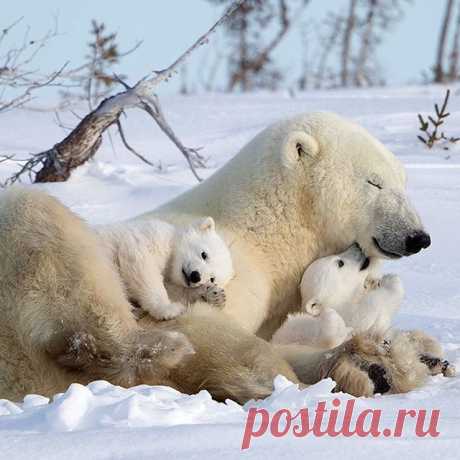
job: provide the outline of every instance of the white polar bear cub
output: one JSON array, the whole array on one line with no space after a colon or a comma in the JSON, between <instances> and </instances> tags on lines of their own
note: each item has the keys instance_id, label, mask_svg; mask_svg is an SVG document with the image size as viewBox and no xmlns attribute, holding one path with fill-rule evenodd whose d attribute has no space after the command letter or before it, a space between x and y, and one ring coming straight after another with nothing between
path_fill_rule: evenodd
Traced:
<instances>
[{"instance_id":1,"label":"white polar bear cub","mask_svg":"<svg viewBox=\"0 0 460 460\"><path fill-rule=\"evenodd\" d=\"M185 312L186 305L171 302L164 283L170 283L184 290L189 304L201 299L216 305L222 305L226 298L223 288L234 275L232 259L229 249L224 241L216 231L214 221L210 216L184 227L174 226L166 222L156 219L141 220L97 227L98 232L109 252L118 270L130 301L139 306L156 319L161 320L171 319Z\"/></svg>"},{"instance_id":2,"label":"white polar bear cub","mask_svg":"<svg viewBox=\"0 0 460 460\"><path fill-rule=\"evenodd\" d=\"M398 276L390 274L384 276L380 279L374 278L371 273L375 268L356 243L341 254L321 258L313 262L305 271L300 285L303 313L290 315L273 337L272 343L297 343L323 349L334 348L349 338L352 333L367 332L383 336L390 329L393 316L400 306L404 295L403 286Z\"/></svg>"}]
</instances>

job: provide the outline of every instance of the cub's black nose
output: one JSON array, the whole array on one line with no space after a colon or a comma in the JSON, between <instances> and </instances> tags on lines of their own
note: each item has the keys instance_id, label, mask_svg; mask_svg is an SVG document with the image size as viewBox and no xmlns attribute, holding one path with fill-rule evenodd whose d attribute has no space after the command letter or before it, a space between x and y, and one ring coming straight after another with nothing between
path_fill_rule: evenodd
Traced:
<instances>
[{"instance_id":1,"label":"cub's black nose","mask_svg":"<svg viewBox=\"0 0 460 460\"><path fill-rule=\"evenodd\" d=\"M197 271L192 271L190 274L189 278L192 283L197 283L201 281L201 277L199 272Z\"/></svg>"},{"instance_id":2,"label":"cub's black nose","mask_svg":"<svg viewBox=\"0 0 460 460\"><path fill-rule=\"evenodd\" d=\"M410 235L406 239L406 250L408 254L413 254L418 253L422 249L429 247L431 243L430 235L422 231L418 231Z\"/></svg>"}]
</instances>

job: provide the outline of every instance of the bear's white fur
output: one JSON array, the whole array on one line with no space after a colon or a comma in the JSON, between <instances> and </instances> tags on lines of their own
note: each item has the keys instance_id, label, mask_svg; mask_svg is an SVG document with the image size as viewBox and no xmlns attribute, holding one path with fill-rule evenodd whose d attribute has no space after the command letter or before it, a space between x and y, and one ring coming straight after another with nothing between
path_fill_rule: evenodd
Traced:
<instances>
[{"instance_id":1,"label":"bear's white fur","mask_svg":"<svg viewBox=\"0 0 460 460\"><path fill-rule=\"evenodd\" d=\"M341 254L324 257L315 261L305 270L300 286L303 312L289 315L287 320L273 336L272 343L297 343L327 349L336 347L351 337L351 333L363 333L384 336L391 326L392 319L402 303L404 291L401 281L397 275L388 274L376 279L375 268L357 245L353 246Z\"/></svg>"},{"instance_id":2,"label":"bear's white fur","mask_svg":"<svg viewBox=\"0 0 460 460\"><path fill-rule=\"evenodd\" d=\"M107 375L103 354L97 354L89 373L85 366L71 375L59 366L60 330L63 316L71 333L79 328L88 329L98 342L103 339L104 350L120 349L118 362L133 362L133 338L141 331L171 339L160 333L167 327L186 334L193 328L192 348L199 351L199 368L178 358L180 377L170 380L170 361L163 377L145 378L143 367L135 366L132 381L165 382L192 391L194 382L200 382L200 388L207 388L208 376L212 374L210 391L221 396L237 394L240 401L256 396L255 386L271 390L270 376L277 372L296 379L289 367L274 351L283 355L306 384L316 382L322 375L321 366L326 360L326 354L304 346L275 346L260 341L254 334L269 339L289 312L300 308L299 284L304 270L314 259L343 251L357 241L368 256L399 257L414 253L406 247L407 237L424 229L406 196L404 168L395 157L363 128L334 114L312 113L275 123L256 136L233 159L207 180L143 218L157 217L174 224L190 223L201 216L213 216L219 233L230 247L236 274L226 288L226 305L222 312L194 310L167 323L155 324L148 315L136 324L129 313L124 313L126 300L121 281L106 259L99 259L92 234L78 222L79 233L73 230L76 217L52 200L34 191L23 196L11 195L0 203L0 370L0 397L17 397L27 391L51 393L71 381L85 382L95 376L117 380ZM221 338L216 323L233 332ZM51 249L42 254L38 249L45 245Z\"/></svg>"},{"instance_id":3,"label":"bear's white fur","mask_svg":"<svg viewBox=\"0 0 460 460\"><path fill-rule=\"evenodd\" d=\"M234 275L232 260L228 247L216 231L213 217L207 217L184 227L172 225L157 219L116 224L97 227L98 232L113 261L119 272L127 292L129 299L158 320L167 320L184 313L187 305L202 299L217 305L223 303L225 297L223 289ZM166 282L181 286L187 294L187 303L171 302L165 287Z\"/></svg>"},{"instance_id":4,"label":"bear's white fur","mask_svg":"<svg viewBox=\"0 0 460 460\"><path fill-rule=\"evenodd\" d=\"M174 223L188 222L202 215L210 215L215 219L217 227L230 246L236 275L226 288L226 304L224 312L243 328L269 340L289 313L300 309L300 293L298 288L305 268L315 259L340 252L357 242L368 256L394 258L409 255L406 245L407 237L424 229L407 196L405 189L405 171L399 160L363 128L335 114L312 113L281 121L265 129L252 140L230 161L204 182L141 218L156 216ZM296 349L280 346L279 350L290 362L307 384L317 381L316 357L311 348Z\"/></svg>"}]
</instances>

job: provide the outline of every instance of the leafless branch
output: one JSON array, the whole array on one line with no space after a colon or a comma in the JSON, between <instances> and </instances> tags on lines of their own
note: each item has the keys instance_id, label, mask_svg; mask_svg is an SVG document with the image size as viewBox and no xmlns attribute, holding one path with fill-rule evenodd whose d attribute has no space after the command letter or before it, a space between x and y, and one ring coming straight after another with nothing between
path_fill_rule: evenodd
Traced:
<instances>
[{"instance_id":1,"label":"leafless branch","mask_svg":"<svg viewBox=\"0 0 460 460\"><path fill-rule=\"evenodd\" d=\"M196 171L196 167L205 167L205 160L198 151L201 149L185 147L168 124L163 113L157 96L150 97L144 96L141 102L141 106L145 112L152 117L160 128L182 153L186 160L193 174L198 181L202 180Z\"/></svg>"},{"instance_id":2,"label":"leafless branch","mask_svg":"<svg viewBox=\"0 0 460 460\"><path fill-rule=\"evenodd\" d=\"M155 165L134 149L128 142L121 124L120 119L117 119L117 125L121 140L124 145L128 151L129 151L141 160L150 166L154 167Z\"/></svg>"},{"instance_id":3,"label":"leafless branch","mask_svg":"<svg viewBox=\"0 0 460 460\"><path fill-rule=\"evenodd\" d=\"M0 35L0 114L21 106L28 102L32 99L32 93L46 86L56 86L61 84L58 80L66 67L66 63L59 69L48 74L41 74L35 69L31 67L34 60L37 56L51 40L58 36L57 19L55 18L54 28L50 30L44 35L37 39L30 38L30 31L27 27L20 45L11 47L6 51L2 52L6 37L21 23L23 18L19 18L3 30Z\"/></svg>"},{"instance_id":4,"label":"leafless branch","mask_svg":"<svg viewBox=\"0 0 460 460\"><path fill-rule=\"evenodd\" d=\"M183 154L197 180L201 180L196 171L196 167L204 166L205 160L197 149L185 147L167 123L158 100L153 92L157 85L171 77L190 55L200 46L208 42L210 35L240 7L245 0L240 0L233 3L216 23L176 60L169 67L139 81L132 87L122 82L125 90L103 100L94 110L90 111L64 139L48 150L31 156L14 175L7 180L5 185L9 185L20 180L25 173L35 182L54 182L67 180L73 170L94 156L102 142L102 135L110 126L115 124L119 127L119 116L129 108L140 108L150 115L156 122L162 131L167 135ZM126 136L121 128L122 141L131 153L136 152L126 141Z\"/></svg>"}]
</instances>

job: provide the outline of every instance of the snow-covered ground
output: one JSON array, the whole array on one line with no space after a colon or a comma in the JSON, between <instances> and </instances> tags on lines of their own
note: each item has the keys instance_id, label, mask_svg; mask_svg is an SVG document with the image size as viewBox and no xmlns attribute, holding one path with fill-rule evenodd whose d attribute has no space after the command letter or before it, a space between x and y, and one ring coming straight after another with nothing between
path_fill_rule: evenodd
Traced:
<instances>
[{"instance_id":1,"label":"snow-covered ground","mask_svg":"<svg viewBox=\"0 0 460 460\"><path fill-rule=\"evenodd\" d=\"M50 402L42 397L30 395L21 403L0 401L0 458L17 459L43 458L136 459L170 458L233 459L241 454L248 458L329 458L333 456L354 459L369 457L383 459L402 455L406 458L457 458L460 447L460 378L432 377L425 387L409 394L356 399L355 410L382 409L382 426L392 427L398 409L417 409L440 410L439 437L418 438L409 422L400 438L294 437L273 438L269 435L253 440L250 449L240 452L248 407L263 407L272 412L286 407L294 413L305 406L313 410L319 401L326 401L328 409L337 396L343 408L350 395L329 393L333 382L325 381L301 391L281 378L277 380L275 393L267 400L240 406L232 402L225 404L214 402L205 391L189 397L168 388L144 386L128 389L114 387L104 382L96 382L86 387L74 385ZM416 139L418 124L416 114L432 111L433 102L443 99L444 87L411 87L391 89L305 93L292 98L284 94L172 96L163 99L163 105L170 122L186 145L204 147L202 151L209 159L209 169L200 171L205 178L238 151L241 146L265 126L280 118L303 112L319 110L336 111L361 123L390 148L407 166L409 181L409 192L432 237L433 243L430 249L412 257L386 265L386 269L400 274L406 287L406 299L396 322L402 328L421 328L439 338L444 345L448 359L460 367L460 145L448 151L440 149L429 151ZM113 148L108 139L94 161L78 170L67 183L42 186L92 223L103 223L127 218L148 210L184 191L195 183L181 156L151 122L141 114L130 112L126 128L132 144L150 159L163 165L163 172L159 173L127 153L113 134ZM65 134L49 111L18 111L2 116L0 126L0 153L35 152L48 148ZM447 120L445 130L448 135L460 135L460 96L453 95L449 107L451 115ZM0 181L16 168L12 163L1 163ZM64 122L74 124L73 115L63 115Z\"/></svg>"}]
</instances>

